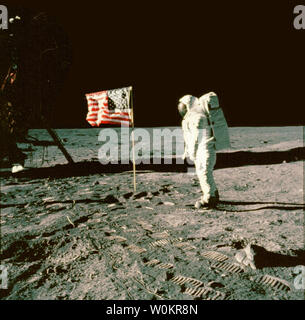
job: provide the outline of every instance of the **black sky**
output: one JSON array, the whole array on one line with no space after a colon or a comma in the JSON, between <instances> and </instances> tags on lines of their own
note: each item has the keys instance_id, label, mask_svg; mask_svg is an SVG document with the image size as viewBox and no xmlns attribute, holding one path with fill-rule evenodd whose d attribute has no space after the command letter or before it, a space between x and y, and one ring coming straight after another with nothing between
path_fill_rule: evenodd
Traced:
<instances>
[{"instance_id":1,"label":"black sky","mask_svg":"<svg viewBox=\"0 0 305 320\"><path fill-rule=\"evenodd\" d=\"M293 8L297 4L292 1L123 1L106 1L66 2L55 0L51 2L41 3L28 0L23 6L37 11L42 10L55 17L69 38L73 53L73 61L62 92L54 102L54 127L89 127L85 120L86 110L85 93L132 85L134 90L135 126L173 126L180 125L180 118L176 111L177 100L185 94L201 95L212 90L218 93L223 108L230 126L267 125L303 125L305 58L305 30L293 30Z\"/></svg>"}]
</instances>

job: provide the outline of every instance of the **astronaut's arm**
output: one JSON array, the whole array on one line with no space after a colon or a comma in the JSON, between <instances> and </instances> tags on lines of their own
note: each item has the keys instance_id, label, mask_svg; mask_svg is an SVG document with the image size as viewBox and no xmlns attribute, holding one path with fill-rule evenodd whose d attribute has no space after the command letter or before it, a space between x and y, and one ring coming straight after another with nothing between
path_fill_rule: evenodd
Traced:
<instances>
[{"instance_id":1,"label":"astronaut's arm","mask_svg":"<svg viewBox=\"0 0 305 320\"><path fill-rule=\"evenodd\" d=\"M184 140L184 152L182 156L183 161L186 157L188 157L188 132L187 127L185 121L182 121L183 136Z\"/></svg>"},{"instance_id":2,"label":"astronaut's arm","mask_svg":"<svg viewBox=\"0 0 305 320\"><path fill-rule=\"evenodd\" d=\"M198 142L198 132L196 129L192 128L187 131L184 137L185 137L185 148L184 157L188 157L193 161L195 160L196 152L197 154Z\"/></svg>"},{"instance_id":3,"label":"astronaut's arm","mask_svg":"<svg viewBox=\"0 0 305 320\"><path fill-rule=\"evenodd\" d=\"M195 160L198 148L199 136L199 132L198 128L194 127L196 128L193 127L191 131L190 131L188 147L188 154L189 158L193 161Z\"/></svg>"}]
</instances>

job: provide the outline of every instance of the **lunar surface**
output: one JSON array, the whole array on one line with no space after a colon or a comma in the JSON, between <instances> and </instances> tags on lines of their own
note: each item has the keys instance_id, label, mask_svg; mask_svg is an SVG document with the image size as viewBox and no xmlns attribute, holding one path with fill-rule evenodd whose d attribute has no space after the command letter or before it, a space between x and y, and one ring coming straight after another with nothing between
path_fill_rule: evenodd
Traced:
<instances>
[{"instance_id":1,"label":"lunar surface","mask_svg":"<svg viewBox=\"0 0 305 320\"><path fill-rule=\"evenodd\" d=\"M136 178L136 193L133 188L133 174L131 165L101 165L98 160L98 151L102 144L98 139L100 129L61 129L57 131L74 160L74 165L68 164L63 156L55 146L44 147L25 143L21 145L28 158L25 164L27 170L12 175L2 164L1 174L1 264L8 270L8 288L0 290L1 299L43 299L166 300L304 300L304 290L298 289L298 266L305 266L304 233L304 162L303 127L278 127L252 128L230 128L232 149L218 152L214 176L220 195L220 202L215 210L195 210L194 203L202 196L198 180L189 164L138 164ZM31 130L29 135L40 140L50 140L45 130ZM155 153L148 150L146 156L151 158ZM173 152L176 160L182 154ZM162 151L162 157L166 157L166 153ZM176 144L184 143L181 139Z\"/></svg>"}]
</instances>

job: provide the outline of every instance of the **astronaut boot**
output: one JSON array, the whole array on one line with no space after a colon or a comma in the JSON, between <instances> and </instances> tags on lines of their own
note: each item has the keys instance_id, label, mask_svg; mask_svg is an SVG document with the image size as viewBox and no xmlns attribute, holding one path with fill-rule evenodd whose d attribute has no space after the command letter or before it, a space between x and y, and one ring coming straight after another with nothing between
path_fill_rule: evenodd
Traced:
<instances>
[{"instance_id":1,"label":"astronaut boot","mask_svg":"<svg viewBox=\"0 0 305 320\"><path fill-rule=\"evenodd\" d=\"M205 203L203 202L201 201L203 200L199 200L195 202L194 207L197 209L203 208Z\"/></svg>"},{"instance_id":2,"label":"astronaut boot","mask_svg":"<svg viewBox=\"0 0 305 320\"><path fill-rule=\"evenodd\" d=\"M203 196L201 199L201 200L196 201L195 206L196 209L202 209L206 208L207 209L211 209L216 207L219 201L219 193L217 189L215 192L215 195L210 197L210 198L207 202L203 200Z\"/></svg>"},{"instance_id":3,"label":"astronaut boot","mask_svg":"<svg viewBox=\"0 0 305 320\"><path fill-rule=\"evenodd\" d=\"M200 199L195 202L194 207L197 209L203 208L205 204L204 197L203 195Z\"/></svg>"}]
</instances>

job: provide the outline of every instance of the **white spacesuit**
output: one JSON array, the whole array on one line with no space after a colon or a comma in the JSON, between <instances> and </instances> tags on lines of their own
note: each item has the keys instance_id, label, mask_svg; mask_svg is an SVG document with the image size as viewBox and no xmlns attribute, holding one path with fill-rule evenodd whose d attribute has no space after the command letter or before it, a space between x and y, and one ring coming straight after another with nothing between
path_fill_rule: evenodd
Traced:
<instances>
[{"instance_id":1,"label":"white spacesuit","mask_svg":"<svg viewBox=\"0 0 305 320\"><path fill-rule=\"evenodd\" d=\"M184 158L188 156L195 164L196 171L203 194L200 201L194 205L198 208L202 206L214 207L220 199L213 175L213 171L216 161L216 149L229 147L229 139L226 122L221 109L222 117L219 113L219 109L217 96L213 92L199 98L189 95L185 96L179 100L181 106L186 106L182 123L183 132L185 144L185 149ZM214 107L216 113L212 115L210 112ZM216 141L218 144L218 148L216 146ZM214 122L216 118L217 123ZM213 116L217 113L216 117Z\"/></svg>"}]
</instances>

